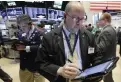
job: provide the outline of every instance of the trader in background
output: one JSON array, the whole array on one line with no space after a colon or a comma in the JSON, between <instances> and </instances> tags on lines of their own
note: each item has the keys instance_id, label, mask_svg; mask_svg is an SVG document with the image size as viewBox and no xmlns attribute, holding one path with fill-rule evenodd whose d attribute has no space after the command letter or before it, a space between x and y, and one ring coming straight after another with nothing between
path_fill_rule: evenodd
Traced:
<instances>
[{"instance_id":1,"label":"trader in background","mask_svg":"<svg viewBox=\"0 0 121 82\"><path fill-rule=\"evenodd\" d=\"M101 32L102 28L100 28L100 21L99 19L96 23L96 24L92 31L93 34L96 34L97 30L99 32Z\"/></svg>"},{"instance_id":2,"label":"trader in background","mask_svg":"<svg viewBox=\"0 0 121 82\"><path fill-rule=\"evenodd\" d=\"M0 28L0 45L3 45L3 39L2 34L2 30Z\"/></svg>"},{"instance_id":3,"label":"trader in background","mask_svg":"<svg viewBox=\"0 0 121 82\"><path fill-rule=\"evenodd\" d=\"M87 26L87 30L91 32L93 29L92 25L90 24Z\"/></svg>"},{"instance_id":4,"label":"trader in background","mask_svg":"<svg viewBox=\"0 0 121 82\"><path fill-rule=\"evenodd\" d=\"M115 29L111 26L111 15L108 13L104 13L101 18L100 20L100 24L103 28L98 38L97 39L96 44L96 48L97 56L101 55L99 56L101 57L98 57L100 61L97 61L97 63L105 61L114 57L116 57L116 33ZM112 72L110 72L106 77L105 75L104 82L114 82L112 76Z\"/></svg>"},{"instance_id":5,"label":"trader in background","mask_svg":"<svg viewBox=\"0 0 121 82\"><path fill-rule=\"evenodd\" d=\"M17 52L18 50L20 54L20 69L19 73L20 77L20 82L44 82L44 80L43 76L42 76L36 71L35 62L35 58L37 55L37 50L39 46L41 43L41 34L37 29L32 23L32 22L31 18L27 15L21 14L23 15L18 16L17 19L17 23L20 29L21 29L21 33L20 31L17 35L20 42L20 43L15 44Z\"/></svg>"},{"instance_id":6,"label":"trader in background","mask_svg":"<svg viewBox=\"0 0 121 82\"><path fill-rule=\"evenodd\" d=\"M89 52L88 51L89 46L92 46L94 41L93 42L92 34L88 31L82 28L83 26L83 22L85 19L84 20L85 11L81 3L72 1L73 2L69 2L66 6L64 16L64 20L62 24L61 24L59 28L55 28L54 30L44 35L43 38L42 45L38 53L38 55L36 59L37 67L39 71L39 73L46 77L50 82L98 82L102 79L98 78L92 79L86 80L88 79L82 80L84 81L78 80L73 81L71 80L76 78L79 74L79 69L82 70L86 69L87 68L92 64L91 61L91 55L89 55L95 51Z\"/></svg>"},{"instance_id":7,"label":"trader in background","mask_svg":"<svg viewBox=\"0 0 121 82\"><path fill-rule=\"evenodd\" d=\"M0 79L1 79L5 82L12 82L12 78L5 72L1 69L1 66L0 69ZM3 45L2 31L0 29L0 46ZM1 49L2 49L2 48L1 47Z\"/></svg>"},{"instance_id":8,"label":"trader in background","mask_svg":"<svg viewBox=\"0 0 121 82\"><path fill-rule=\"evenodd\" d=\"M93 28L92 33L94 36L95 41L96 41L102 30L102 27L100 25L100 21L99 19L96 23L96 26Z\"/></svg>"},{"instance_id":9,"label":"trader in background","mask_svg":"<svg viewBox=\"0 0 121 82\"><path fill-rule=\"evenodd\" d=\"M117 32L117 40L120 47L119 51L120 57L121 55L121 27L118 27Z\"/></svg>"},{"instance_id":10,"label":"trader in background","mask_svg":"<svg viewBox=\"0 0 121 82\"><path fill-rule=\"evenodd\" d=\"M45 28L45 24L43 23L37 25L38 27L39 32L40 31L42 35L46 33L47 31Z\"/></svg>"}]
</instances>

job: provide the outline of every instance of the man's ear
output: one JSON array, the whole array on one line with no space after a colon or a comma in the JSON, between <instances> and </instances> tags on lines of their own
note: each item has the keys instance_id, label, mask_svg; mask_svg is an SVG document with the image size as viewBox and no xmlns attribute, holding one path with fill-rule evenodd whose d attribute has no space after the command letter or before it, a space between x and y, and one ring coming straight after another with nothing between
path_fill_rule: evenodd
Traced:
<instances>
[{"instance_id":1,"label":"man's ear","mask_svg":"<svg viewBox=\"0 0 121 82\"><path fill-rule=\"evenodd\" d=\"M65 12L64 15L64 19L66 19L67 14Z\"/></svg>"}]
</instances>

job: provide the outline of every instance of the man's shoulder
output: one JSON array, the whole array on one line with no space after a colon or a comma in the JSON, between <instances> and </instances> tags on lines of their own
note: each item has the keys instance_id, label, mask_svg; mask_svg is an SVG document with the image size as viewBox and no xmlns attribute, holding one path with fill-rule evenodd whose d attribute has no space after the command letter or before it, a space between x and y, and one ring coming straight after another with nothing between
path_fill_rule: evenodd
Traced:
<instances>
[{"instance_id":1,"label":"man's shoulder","mask_svg":"<svg viewBox=\"0 0 121 82\"><path fill-rule=\"evenodd\" d=\"M87 39L88 37L87 41L88 40L90 46L93 46L94 44L93 39L94 41L94 35L89 31L85 29L84 32L84 33L86 37Z\"/></svg>"},{"instance_id":2,"label":"man's shoulder","mask_svg":"<svg viewBox=\"0 0 121 82\"><path fill-rule=\"evenodd\" d=\"M84 33L90 37L93 35L91 32L85 29L84 32Z\"/></svg>"},{"instance_id":3,"label":"man's shoulder","mask_svg":"<svg viewBox=\"0 0 121 82\"><path fill-rule=\"evenodd\" d=\"M110 33L114 33L115 32L116 34L116 30L112 27L114 26L108 25L102 32L102 33L106 32Z\"/></svg>"},{"instance_id":4,"label":"man's shoulder","mask_svg":"<svg viewBox=\"0 0 121 82\"><path fill-rule=\"evenodd\" d=\"M36 33L41 31L36 27L35 26L34 32L36 32Z\"/></svg>"},{"instance_id":5,"label":"man's shoulder","mask_svg":"<svg viewBox=\"0 0 121 82\"><path fill-rule=\"evenodd\" d=\"M93 35L91 32L85 29L83 29L83 34L90 40L92 40L94 36Z\"/></svg>"},{"instance_id":6,"label":"man's shoulder","mask_svg":"<svg viewBox=\"0 0 121 82\"><path fill-rule=\"evenodd\" d=\"M45 34L44 33L44 37L48 38L46 37L52 37L56 35L60 35L61 31L62 31L60 27L58 28L56 28L49 32Z\"/></svg>"},{"instance_id":7,"label":"man's shoulder","mask_svg":"<svg viewBox=\"0 0 121 82\"><path fill-rule=\"evenodd\" d=\"M43 35L41 31L37 28L35 28L34 33L34 34L39 35Z\"/></svg>"}]
</instances>

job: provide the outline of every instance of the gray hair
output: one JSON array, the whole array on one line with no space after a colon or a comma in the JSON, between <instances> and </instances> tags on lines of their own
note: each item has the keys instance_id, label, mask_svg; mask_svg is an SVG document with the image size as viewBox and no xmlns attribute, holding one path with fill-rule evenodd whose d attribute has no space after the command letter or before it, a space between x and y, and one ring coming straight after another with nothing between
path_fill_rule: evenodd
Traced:
<instances>
[{"instance_id":1,"label":"gray hair","mask_svg":"<svg viewBox=\"0 0 121 82\"><path fill-rule=\"evenodd\" d=\"M72 1L70 2L66 5L65 12L67 13L73 9L81 11L84 11L84 8L81 2L76 1Z\"/></svg>"},{"instance_id":2,"label":"gray hair","mask_svg":"<svg viewBox=\"0 0 121 82\"><path fill-rule=\"evenodd\" d=\"M22 21L27 20L31 21L31 20L30 16L23 14L21 16L20 14L17 18L17 23L21 22Z\"/></svg>"}]
</instances>

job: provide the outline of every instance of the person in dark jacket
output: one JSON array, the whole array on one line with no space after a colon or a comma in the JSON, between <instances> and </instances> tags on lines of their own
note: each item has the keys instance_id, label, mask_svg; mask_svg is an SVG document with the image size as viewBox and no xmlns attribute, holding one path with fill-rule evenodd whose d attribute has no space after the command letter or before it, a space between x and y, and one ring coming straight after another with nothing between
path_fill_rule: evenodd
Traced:
<instances>
[{"instance_id":1,"label":"person in dark jacket","mask_svg":"<svg viewBox=\"0 0 121 82\"><path fill-rule=\"evenodd\" d=\"M36 25L38 26L38 30L43 34L44 34L48 31L45 29L45 24L43 23Z\"/></svg>"},{"instance_id":2,"label":"person in dark jacket","mask_svg":"<svg viewBox=\"0 0 121 82\"><path fill-rule=\"evenodd\" d=\"M19 51L20 55L20 69L19 74L20 78L20 82L44 82L44 80L43 76L40 75L37 71L35 65L35 59L37 55L37 51L39 47L39 46L41 43L41 36L42 38L41 32L38 31L36 27L32 24L32 22L31 18L27 15L21 14L23 15L18 16L17 19L17 23L20 28L20 32L17 33L18 40L19 42L15 44L16 50Z\"/></svg>"},{"instance_id":3,"label":"person in dark jacket","mask_svg":"<svg viewBox=\"0 0 121 82\"><path fill-rule=\"evenodd\" d=\"M2 30L0 30L0 45L3 45L3 41L2 34Z\"/></svg>"},{"instance_id":4,"label":"person in dark jacket","mask_svg":"<svg viewBox=\"0 0 121 82\"><path fill-rule=\"evenodd\" d=\"M121 27L118 27L117 32L117 37L118 43L120 47L119 53L121 57Z\"/></svg>"},{"instance_id":5,"label":"person in dark jacket","mask_svg":"<svg viewBox=\"0 0 121 82\"><path fill-rule=\"evenodd\" d=\"M91 33L83 28L82 28L85 14L84 9L81 3L79 2L69 2L66 7L65 9L64 20L62 24L61 24L59 28L56 28L50 32L44 35L43 38L41 48L39 48L38 55L36 58L37 67L40 74L41 74L47 78L50 82L98 82L102 79L98 78L92 79L78 80L72 81L72 79L74 79L78 76L79 72L79 68L81 70L83 70L91 66L92 62L91 54L88 49L89 49L89 46L93 46L93 37ZM75 42L75 48L74 46L73 42L74 44ZM92 52L93 54L93 51Z\"/></svg>"},{"instance_id":6,"label":"person in dark jacket","mask_svg":"<svg viewBox=\"0 0 121 82\"><path fill-rule=\"evenodd\" d=\"M0 69L0 79L1 79L5 82L12 82L12 79L6 72L1 69L1 66ZM0 46L3 45L2 31L0 29Z\"/></svg>"},{"instance_id":7,"label":"person in dark jacket","mask_svg":"<svg viewBox=\"0 0 121 82\"><path fill-rule=\"evenodd\" d=\"M101 18L100 21L101 25L103 28L100 34L97 39L96 44L96 48L97 56L100 56L98 57L100 61L97 61L97 63L102 62L108 60L112 58L115 58L116 56L116 32L114 28L112 27L111 22L111 15L108 13L104 13ZM111 72L106 76L104 78L104 82L114 82L113 78L112 77L112 72Z\"/></svg>"},{"instance_id":8,"label":"person in dark jacket","mask_svg":"<svg viewBox=\"0 0 121 82\"><path fill-rule=\"evenodd\" d=\"M87 27L87 30L91 32L92 32L93 28L91 24L90 23Z\"/></svg>"}]
</instances>

